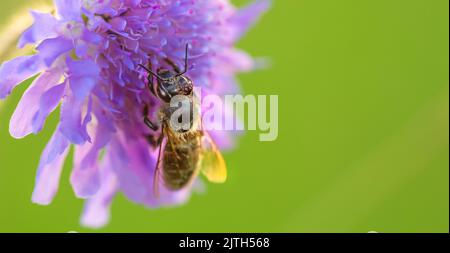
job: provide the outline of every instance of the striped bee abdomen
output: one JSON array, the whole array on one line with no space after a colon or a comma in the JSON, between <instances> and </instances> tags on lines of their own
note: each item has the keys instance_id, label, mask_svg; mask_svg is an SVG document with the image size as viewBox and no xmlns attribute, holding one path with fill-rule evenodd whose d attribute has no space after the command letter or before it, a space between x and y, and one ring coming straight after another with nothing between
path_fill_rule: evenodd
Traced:
<instances>
[{"instance_id":1,"label":"striped bee abdomen","mask_svg":"<svg viewBox=\"0 0 450 253\"><path fill-rule=\"evenodd\" d=\"M163 164L162 175L164 183L167 189L174 191L179 190L188 185L195 174L201 149L200 140L196 134L188 134L185 138L176 140L176 142L171 142L175 140L169 139L164 148Z\"/></svg>"}]
</instances>

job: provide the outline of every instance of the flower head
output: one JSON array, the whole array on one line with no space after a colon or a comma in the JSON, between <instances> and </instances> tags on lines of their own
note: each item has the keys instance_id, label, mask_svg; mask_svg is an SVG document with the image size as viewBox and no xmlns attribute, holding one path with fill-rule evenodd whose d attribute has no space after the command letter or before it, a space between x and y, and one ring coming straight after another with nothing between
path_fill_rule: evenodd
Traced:
<instances>
[{"instance_id":1,"label":"flower head","mask_svg":"<svg viewBox=\"0 0 450 253\"><path fill-rule=\"evenodd\" d=\"M178 192L162 191L159 198L154 198L152 176L155 168L156 152L150 148L146 139L156 134L147 128L142 120L144 107L148 106L150 116L158 109L158 104L146 88L145 71L137 66L150 64L155 67L168 67L165 59L169 59L179 66L183 66L185 45L189 44L189 76L196 85L211 93L221 93L238 90L234 78L235 72L249 70L253 67L253 61L247 54L234 48L234 44L268 7L269 1L259 0L239 11L226 0L54 0L56 14L33 12L34 24L24 32L19 41L19 48L31 43L35 46L36 54L18 57L1 65L0 98L5 98L15 86L32 77L38 75L24 94L11 119L10 132L13 137L22 138L31 133L37 134L42 128L48 115L60 105L60 121L40 159L32 201L39 204L49 204L58 190L59 179L63 164L71 146L74 146L74 162L70 180L76 196L87 200L81 221L85 225L95 227L103 226L109 220L109 206L116 192L122 192L132 201L151 207L183 203L190 196L190 188ZM215 134L215 138L220 147L229 143L228 136Z\"/></svg>"}]
</instances>

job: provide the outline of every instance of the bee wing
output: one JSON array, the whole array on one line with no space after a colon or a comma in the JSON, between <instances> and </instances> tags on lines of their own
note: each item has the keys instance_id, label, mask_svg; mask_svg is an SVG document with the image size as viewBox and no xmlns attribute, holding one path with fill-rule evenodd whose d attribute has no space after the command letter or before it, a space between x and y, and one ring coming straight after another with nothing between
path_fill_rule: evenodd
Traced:
<instances>
[{"instance_id":1,"label":"bee wing","mask_svg":"<svg viewBox=\"0 0 450 253\"><path fill-rule=\"evenodd\" d=\"M158 153L157 159L154 171L153 180L153 192L156 199L158 199L160 195L160 181L162 166L162 160L163 156L162 152L164 148L168 141L166 136L165 138L164 124L162 126L160 139L158 141L159 144Z\"/></svg>"},{"instance_id":2,"label":"bee wing","mask_svg":"<svg viewBox=\"0 0 450 253\"><path fill-rule=\"evenodd\" d=\"M200 168L201 172L205 175L210 182L217 183L222 183L226 181L227 175L227 171L225 162L223 157L220 151L208 133L204 132L202 143L202 157L200 163Z\"/></svg>"}]
</instances>

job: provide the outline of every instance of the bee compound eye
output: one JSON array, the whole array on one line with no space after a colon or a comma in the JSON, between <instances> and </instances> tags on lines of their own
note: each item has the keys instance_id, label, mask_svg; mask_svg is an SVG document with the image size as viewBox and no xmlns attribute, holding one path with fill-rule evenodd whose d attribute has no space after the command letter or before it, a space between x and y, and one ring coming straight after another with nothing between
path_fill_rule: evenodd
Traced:
<instances>
[{"instance_id":1,"label":"bee compound eye","mask_svg":"<svg viewBox=\"0 0 450 253\"><path fill-rule=\"evenodd\" d=\"M160 86L158 88L158 93L157 91L158 98L160 98L163 102L168 103L170 102L172 96L168 93L164 87Z\"/></svg>"},{"instance_id":2,"label":"bee compound eye","mask_svg":"<svg viewBox=\"0 0 450 253\"><path fill-rule=\"evenodd\" d=\"M180 82L180 89L183 94L184 95L188 95L192 94L193 89L193 85L191 80L188 78L183 76L183 77Z\"/></svg>"}]
</instances>

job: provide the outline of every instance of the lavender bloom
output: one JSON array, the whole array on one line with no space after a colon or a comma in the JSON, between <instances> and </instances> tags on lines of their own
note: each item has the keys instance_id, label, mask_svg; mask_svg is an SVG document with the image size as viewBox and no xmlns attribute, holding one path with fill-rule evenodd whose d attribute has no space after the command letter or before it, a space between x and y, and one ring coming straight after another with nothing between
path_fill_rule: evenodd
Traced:
<instances>
[{"instance_id":1,"label":"lavender bloom","mask_svg":"<svg viewBox=\"0 0 450 253\"><path fill-rule=\"evenodd\" d=\"M155 68L166 65L163 58L169 58L179 66L183 66L185 44L190 44L189 58L190 64L188 76L207 93L223 94L239 90L234 78L235 72L251 70L254 62L247 54L234 48L234 44L268 7L270 1L258 0L241 10L236 9L228 0L54 0L56 14L32 12L34 23L19 39L19 48L29 44L35 45L36 54L19 57L0 65L0 99L6 98L15 86L32 77L38 75L24 94L10 121L10 134L16 138L22 138L31 133L36 134L42 129L48 115L60 105L60 121L40 160L32 200L36 203L46 205L50 203L57 191L62 167L71 146L74 146L74 162L70 180L77 197L87 199L81 221L84 226L99 227L108 222L110 203L117 192L122 192L131 200L149 207L182 204L190 196L191 188L177 192L161 191L159 199L154 197L152 177L157 153L150 148L145 136L158 134L149 130L142 122L144 104L150 105L150 114L158 110L158 104L146 88L145 73L138 65L150 62ZM220 147L230 146L231 137L222 133L211 133Z\"/></svg>"}]
</instances>

